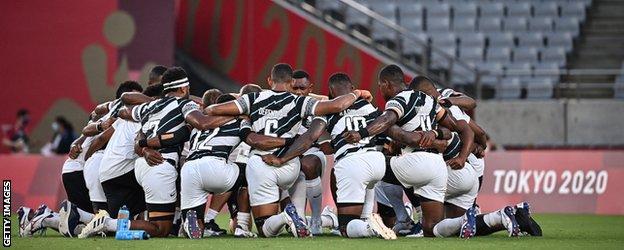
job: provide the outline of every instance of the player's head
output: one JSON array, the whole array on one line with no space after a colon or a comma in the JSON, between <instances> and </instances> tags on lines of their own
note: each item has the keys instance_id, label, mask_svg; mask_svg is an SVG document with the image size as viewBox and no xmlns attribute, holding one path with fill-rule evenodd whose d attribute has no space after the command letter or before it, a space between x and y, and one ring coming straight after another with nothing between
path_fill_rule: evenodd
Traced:
<instances>
[{"instance_id":1,"label":"player's head","mask_svg":"<svg viewBox=\"0 0 624 250\"><path fill-rule=\"evenodd\" d=\"M239 94L242 95L250 93L261 92L262 90L262 88L258 85L251 83L249 83L241 87Z\"/></svg>"},{"instance_id":2,"label":"player's head","mask_svg":"<svg viewBox=\"0 0 624 250\"><path fill-rule=\"evenodd\" d=\"M223 94L219 89L210 89L206 91L205 91L203 95L202 100L204 106L208 106L216 103L217 102L217 98Z\"/></svg>"},{"instance_id":3,"label":"player's head","mask_svg":"<svg viewBox=\"0 0 624 250\"><path fill-rule=\"evenodd\" d=\"M274 90L276 86L284 84L286 88L287 87L292 83L293 79L293 70L291 66L285 63L279 63L275 65L274 65L271 71L270 77L268 79L268 83L271 87Z\"/></svg>"},{"instance_id":4,"label":"player's head","mask_svg":"<svg viewBox=\"0 0 624 250\"><path fill-rule=\"evenodd\" d=\"M166 70L162 77L161 81L163 85L163 95L173 94L174 95L185 98L188 98L190 94L189 81L186 73L184 69L180 67L173 67Z\"/></svg>"},{"instance_id":5,"label":"player's head","mask_svg":"<svg viewBox=\"0 0 624 250\"><path fill-rule=\"evenodd\" d=\"M141 92L144 90L143 89L139 83L135 81L126 81L122 83L121 83L117 89L116 94L116 99L120 98L123 93L128 92Z\"/></svg>"},{"instance_id":6,"label":"player's head","mask_svg":"<svg viewBox=\"0 0 624 250\"><path fill-rule=\"evenodd\" d=\"M405 89L404 76L403 72L399 66L393 64L392 65L388 65L383 68L380 72L378 76L378 85L380 90L383 95L385 100L388 100L395 96L397 93Z\"/></svg>"},{"instance_id":7,"label":"player's head","mask_svg":"<svg viewBox=\"0 0 624 250\"><path fill-rule=\"evenodd\" d=\"M236 100L236 99L233 95L229 94L223 94L219 96L218 96L216 100L216 103L224 103L229 101Z\"/></svg>"},{"instance_id":8,"label":"player's head","mask_svg":"<svg viewBox=\"0 0 624 250\"><path fill-rule=\"evenodd\" d=\"M309 81L310 77L308 73L306 71L302 70L295 70L293 73L293 81L291 85L290 91L294 94L303 96L307 96L312 90L313 88L313 84Z\"/></svg>"},{"instance_id":9,"label":"player's head","mask_svg":"<svg viewBox=\"0 0 624 250\"><path fill-rule=\"evenodd\" d=\"M349 93L353 91L354 87L349 76L345 73L339 72L340 73L335 73L331 75L328 81L329 85L329 90L330 98L332 98Z\"/></svg>"},{"instance_id":10,"label":"player's head","mask_svg":"<svg viewBox=\"0 0 624 250\"><path fill-rule=\"evenodd\" d=\"M151 85L159 83L161 83L161 80L164 73L167 69L167 67L161 65L157 65L151 69L150 74L149 72L148 86Z\"/></svg>"},{"instance_id":11,"label":"player's head","mask_svg":"<svg viewBox=\"0 0 624 250\"><path fill-rule=\"evenodd\" d=\"M163 88L162 84L158 83L159 84L154 84L147 86L143 92L144 95L151 97L158 97L162 96Z\"/></svg>"},{"instance_id":12,"label":"player's head","mask_svg":"<svg viewBox=\"0 0 624 250\"><path fill-rule=\"evenodd\" d=\"M424 76L418 76L414 78L413 78L409 85L410 89L417 91L421 91L430 96L435 97L439 96L440 94L437 90L432 80Z\"/></svg>"}]
</instances>

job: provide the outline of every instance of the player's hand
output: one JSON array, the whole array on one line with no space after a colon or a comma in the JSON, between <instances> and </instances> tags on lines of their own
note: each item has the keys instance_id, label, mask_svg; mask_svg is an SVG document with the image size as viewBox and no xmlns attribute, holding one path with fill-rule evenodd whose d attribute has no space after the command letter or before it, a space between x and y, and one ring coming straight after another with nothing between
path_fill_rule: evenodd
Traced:
<instances>
[{"instance_id":1,"label":"player's hand","mask_svg":"<svg viewBox=\"0 0 624 250\"><path fill-rule=\"evenodd\" d=\"M367 90L360 90L360 97L370 102L374 101L373 100L373 96L371 92Z\"/></svg>"},{"instance_id":2,"label":"player's hand","mask_svg":"<svg viewBox=\"0 0 624 250\"><path fill-rule=\"evenodd\" d=\"M342 135L346 142L347 141L349 143L354 143L358 142L362 139L360 135L357 131L347 131L342 134Z\"/></svg>"},{"instance_id":3,"label":"player's hand","mask_svg":"<svg viewBox=\"0 0 624 250\"><path fill-rule=\"evenodd\" d=\"M483 158L485 156L485 152L482 146L478 144L475 144L475 149L474 147L473 154L478 158Z\"/></svg>"},{"instance_id":4,"label":"player's hand","mask_svg":"<svg viewBox=\"0 0 624 250\"><path fill-rule=\"evenodd\" d=\"M82 148L80 144L72 144L70 148L70 150L68 156L72 159L76 159L81 152L82 152Z\"/></svg>"},{"instance_id":5,"label":"player's hand","mask_svg":"<svg viewBox=\"0 0 624 250\"><path fill-rule=\"evenodd\" d=\"M436 136L434 131L429 130L431 131L427 131L421 132L421 137L418 143L421 148L427 148L431 147Z\"/></svg>"},{"instance_id":6,"label":"player's hand","mask_svg":"<svg viewBox=\"0 0 624 250\"><path fill-rule=\"evenodd\" d=\"M441 106L445 108L449 108L453 105L449 99L445 98L440 98L438 101L438 102Z\"/></svg>"},{"instance_id":7,"label":"player's hand","mask_svg":"<svg viewBox=\"0 0 624 250\"><path fill-rule=\"evenodd\" d=\"M164 162L164 159L160 153L156 150L149 148L145 147L142 149L143 155L149 166L153 166L158 165Z\"/></svg>"},{"instance_id":8,"label":"player's hand","mask_svg":"<svg viewBox=\"0 0 624 250\"><path fill-rule=\"evenodd\" d=\"M267 164L273 166L278 167L282 165L283 165L283 163L282 159L272 154L261 155L262 160Z\"/></svg>"},{"instance_id":9,"label":"player's hand","mask_svg":"<svg viewBox=\"0 0 624 250\"><path fill-rule=\"evenodd\" d=\"M446 161L446 164L454 170L458 170L463 168L466 161L466 159L465 158L457 157Z\"/></svg>"}]
</instances>

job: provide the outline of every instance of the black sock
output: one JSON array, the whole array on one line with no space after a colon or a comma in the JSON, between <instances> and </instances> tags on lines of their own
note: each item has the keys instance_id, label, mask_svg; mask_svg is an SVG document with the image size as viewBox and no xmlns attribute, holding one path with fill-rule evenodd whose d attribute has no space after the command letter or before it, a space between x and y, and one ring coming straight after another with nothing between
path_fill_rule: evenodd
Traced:
<instances>
[{"instance_id":1,"label":"black sock","mask_svg":"<svg viewBox=\"0 0 624 250\"><path fill-rule=\"evenodd\" d=\"M476 234L478 236L482 236L489 235L497 231L499 231L490 227L485 223L483 214L476 216L476 229L477 227Z\"/></svg>"}]
</instances>

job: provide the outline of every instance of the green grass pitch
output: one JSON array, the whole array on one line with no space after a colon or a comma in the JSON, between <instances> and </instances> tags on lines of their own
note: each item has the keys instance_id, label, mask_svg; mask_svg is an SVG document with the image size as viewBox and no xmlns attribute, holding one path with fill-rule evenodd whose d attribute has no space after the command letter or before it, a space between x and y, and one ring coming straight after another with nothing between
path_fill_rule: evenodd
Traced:
<instances>
[{"instance_id":1,"label":"green grass pitch","mask_svg":"<svg viewBox=\"0 0 624 250\"><path fill-rule=\"evenodd\" d=\"M56 231L48 230L46 235L29 238L18 238L18 224L14 217L12 225L13 234L12 241L12 249L118 249L122 248L159 250L164 249L221 249L225 250L236 249L356 249L423 249L427 248L438 249L578 249L624 249L624 216L564 215L541 214L534 217L541 224L545 237L531 237L509 238L502 233L465 240L457 238L403 238L393 241L387 241L375 238L365 239L348 239L336 236L325 235L309 239L295 239L284 233L279 238L261 239L239 239L228 236L216 238L206 238L199 240L191 240L183 238L153 239L142 241L118 241L113 238L91 238L87 239L63 238ZM218 217L218 223L223 227L227 227L227 218L224 214Z\"/></svg>"}]
</instances>

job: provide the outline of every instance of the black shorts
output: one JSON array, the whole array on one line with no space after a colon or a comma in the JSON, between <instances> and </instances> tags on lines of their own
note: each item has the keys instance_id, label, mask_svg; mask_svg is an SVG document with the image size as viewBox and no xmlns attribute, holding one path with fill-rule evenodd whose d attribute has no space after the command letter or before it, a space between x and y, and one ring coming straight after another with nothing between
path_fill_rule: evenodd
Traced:
<instances>
[{"instance_id":1,"label":"black shorts","mask_svg":"<svg viewBox=\"0 0 624 250\"><path fill-rule=\"evenodd\" d=\"M68 200L73 203L82 210L89 212L93 212L92 202L90 201L89 192L86 186L83 171L73 171L75 172L65 173L62 174L62 179Z\"/></svg>"},{"instance_id":2,"label":"black shorts","mask_svg":"<svg viewBox=\"0 0 624 250\"><path fill-rule=\"evenodd\" d=\"M119 209L125 204L128 208L132 217L143 212L146 208L144 191L136 179L134 171L133 169L132 171L101 183L107 200L110 215L112 218L116 218Z\"/></svg>"}]
</instances>

